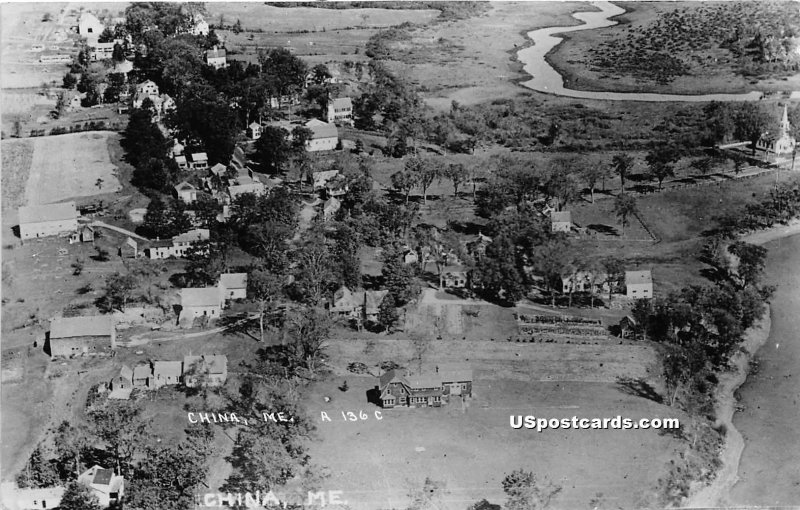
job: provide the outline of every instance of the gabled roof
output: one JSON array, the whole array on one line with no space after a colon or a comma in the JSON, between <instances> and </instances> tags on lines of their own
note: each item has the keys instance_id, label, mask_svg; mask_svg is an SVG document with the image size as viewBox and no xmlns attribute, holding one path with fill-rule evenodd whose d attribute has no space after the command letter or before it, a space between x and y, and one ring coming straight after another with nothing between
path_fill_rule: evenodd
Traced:
<instances>
[{"instance_id":1,"label":"gabled roof","mask_svg":"<svg viewBox=\"0 0 800 510\"><path fill-rule=\"evenodd\" d=\"M221 297L218 287L208 287L204 288L184 288L180 290L181 304L184 307L203 306L220 306Z\"/></svg>"},{"instance_id":2,"label":"gabled roof","mask_svg":"<svg viewBox=\"0 0 800 510\"><path fill-rule=\"evenodd\" d=\"M220 275L220 279L219 283L227 289L241 289L247 287L247 281L248 273L224 273Z\"/></svg>"},{"instance_id":3,"label":"gabled roof","mask_svg":"<svg viewBox=\"0 0 800 510\"><path fill-rule=\"evenodd\" d=\"M50 339L70 338L84 336L109 336L113 333L115 325L114 318L107 316L83 316L79 317L57 318L51 320L50 331Z\"/></svg>"},{"instance_id":4,"label":"gabled roof","mask_svg":"<svg viewBox=\"0 0 800 510\"><path fill-rule=\"evenodd\" d=\"M442 386L442 380L439 376L439 374L426 374L424 375L418 375L406 377L408 384L412 390L422 388L438 388Z\"/></svg>"},{"instance_id":5,"label":"gabled roof","mask_svg":"<svg viewBox=\"0 0 800 510\"><path fill-rule=\"evenodd\" d=\"M216 48L216 47L206 51L206 57L207 59L218 58L225 58L226 56L226 50L223 48Z\"/></svg>"},{"instance_id":6,"label":"gabled roof","mask_svg":"<svg viewBox=\"0 0 800 510\"><path fill-rule=\"evenodd\" d=\"M254 121L247 126L252 130L259 129L261 128L261 125L258 123Z\"/></svg>"},{"instance_id":7,"label":"gabled roof","mask_svg":"<svg viewBox=\"0 0 800 510\"><path fill-rule=\"evenodd\" d=\"M197 162L206 161L208 160L207 154L205 152L201 152L199 153L195 153L191 154L191 158L193 162Z\"/></svg>"},{"instance_id":8,"label":"gabled roof","mask_svg":"<svg viewBox=\"0 0 800 510\"><path fill-rule=\"evenodd\" d=\"M133 371L127 365L123 365L120 369L117 375L117 377L121 377L125 379L131 380L133 377Z\"/></svg>"},{"instance_id":9,"label":"gabled roof","mask_svg":"<svg viewBox=\"0 0 800 510\"><path fill-rule=\"evenodd\" d=\"M408 382L403 377L398 374L396 370L389 370L384 374L380 376L379 381L379 388L381 392L384 390L387 385L394 381L401 383L408 386Z\"/></svg>"},{"instance_id":10,"label":"gabled roof","mask_svg":"<svg viewBox=\"0 0 800 510\"><path fill-rule=\"evenodd\" d=\"M175 161L180 164L183 163L184 165L187 161L185 156L183 155L179 155L174 157Z\"/></svg>"},{"instance_id":11,"label":"gabled roof","mask_svg":"<svg viewBox=\"0 0 800 510\"><path fill-rule=\"evenodd\" d=\"M183 181L178 184L174 186L174 188L177 192L197 190L197 188L191 184L186 181Z\"/></svg>"},{"instance_id":12,"label":"gabled roof","mask_svg":"<svg viewBox=\"0 0 800 510\"><path fill-rule=\"evenodd\" d=\"M153 368L153 375L156 379L160 376L169 377L180 377L182 374L182 362L178 361L155 361Z\"/></svg>"},{"instance_id":13,"label":"gabled roof","mask_svg":"<svg viewBox=\"0 0 800 510\"><path fill-rule=\"evenodd\" d=\"M133 379L141 379L150 377L152 374L152 370L150 364L141 364L134 367L133 372Z\"/></svg>"},{"instance_id":14,"label":"gabled roof","mask_svg":"<svg viewBox=\"0 0 800 510\"><path fill-rule=\"evenodd\" d=\"M444 369L439 371L438 376L441 379L442 383L447 383L460 382L473 381L473 373L471 368L455 368L453 369Z\"/></svg>"},{"instance_id":15,"label":"gabled roof","mask_svg":"<svg viewBox=\"0 0 800 510\"><path fill-rule=\"evenodd\" d=\"M642 270L638 271L625 271L625 281L626 285L635 284L652 284L652 275L650 270Z\"/></svg>"},{"instance_id":16,"label":"gabled roof","mask_svg":"<svg viewBox=\"0 0 800 510\"><path fill-rule=\"evenodd\" d=\"M389 291L387 290L379 290L375 291L369 290L365 292L365 306L367 311L376 310L380 305L383 300Z\"/></svg>"},{"instance_id":17,"label":"gabled roof","mask_svg":"<svg viewBox=\"0 0 800 510\"><path fill-rule=\"evenodd\" d=\"M311 139L334 138L338 137L338 130L335 125L326 123L316 119L312 119L305 124L305 127L311 130L312 134Z\"/></svg>"},{"instance_id":18,"label":"gabled roof","mask_svg":"<svg viewBox=\"0 0 800 510\"><path fill-rule=\"evenodd\" d=\"M206 361L210 374L218 374L222 373L227 372L227 355L205 355L203 356L205 363Z\"/></svg>"},{"instance_id":19,"label":"gabled roof","mask_svg":"<svg viewBox=\"0 0 800 510\"><path fill-rule=\"evenodd\" d=\"M138 247L137 242L133 239L131 237L127 237L124 243L123 242L123 246L126 245L131 247L135 249Z\"/></svg>"},{"instance_id":20,"label":"gabled roof","mask_svg":"<svg viewBox=\"0 0 800 510\"><path fill-rule=\"evenodd\" d=\"M52 221L74 219L78 216L74 202L64 202L64 203L24 206L19 207L19 224L25 224Z\"/></svg>"},{"instance_id":21,"label":"gabled roof","mask_svg":"<svg viewBox=\"0 0 800 510\"><path fill-rule=\"evenodd\" d=\"M95 471L94 477L92 481L93 484L102 485L109 485L114 472L110 469L104 469L102 468Z\"/></svg>"},{"instance_id":22,"label":"gabled roof","mask_svg":"<svg viewBox=\"0 0 800 510\"><path fill-rule=\"evenodd\" d=\"M323 207L326 211L333 208L338 209L341 205L341 201L340 201L334 197L331 197L323 203Z\"/></svg>"},{"instance_id":23,"label":"gabled roof","mask_svg":"<svg viewBox=\"0 0 800 510\"><path fill-rule=\"evenodd\" d=\"M571 211L565 211L555 212L555 211L551 213L551 220L553 223L560 222L565 222L572 223L571 216Z\"/></svg>"},{"instance_id":24,"label":"gabled roof","mask_svg":"<svg viewBox=\"0 0 800 510\"><path fill-rule=\"evenodd\" d=\"M174 237L172 240L173 243L189 242L204 241L209 240L210 236L210 232L209 229L199 228L201 229L193 229Z\"/></svg>"},{"instance_id":25,"label":"gabled roof","mask_svg":"<svg viewBox=\"0 0 800 510\"><path fill-rule=\"evenodd\" d=\"M352 109L353 105L350 97L346 97L340 98L333 99L332 104L335 109L339 109L348 108Z\"/></svg>"}]
</instances>

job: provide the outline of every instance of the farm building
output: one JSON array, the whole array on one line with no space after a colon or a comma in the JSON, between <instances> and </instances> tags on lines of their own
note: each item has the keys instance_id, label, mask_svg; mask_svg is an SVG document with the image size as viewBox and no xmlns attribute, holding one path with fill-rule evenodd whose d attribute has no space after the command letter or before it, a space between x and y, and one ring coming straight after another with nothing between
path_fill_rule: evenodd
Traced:
<instances>
[{"instance_id":1,"label":"farm building","mask_svg":"<svg viewBox=\"0 0 800 510\"><path fill-rule=\"evenodd\" d=\"M642 298L649 298L653 297L653 284L652 275L650 270L644 270L640 271L625 271L626 297L637 299Z\"/></svg>"},{"instance_id":2,"label":"farm building","mask_svg":"<svg viewBox=\"0 0 800 510\"><path fill-rule=\"evenodd\" d=\"M402 376L394 370L390 370L379 378L379 384L377 388L379 395L379 404L385 408L391 408L399 406L418 407L439 407L448 400L450 396L472 397L472 390L473 378L471 369L459 369L439 372L437 368L438 373L412 376Z\"/></svg>"},{"instance_id":3,"label":"farm building","mask_svg":"<svg viewBox=\"0 0 800 510\"><path fill-rule=\"evenodd\" d=\"M183 363L183 381L184 385L191 388L199 385L214 386L221 386L227 381L227 357L224 355L203 355L201 356L185 356Z\"/></svg>"},{"instance_id":4,"label":"farm building","mask_svg":"<svg viewBox=\"0 0 800 510\"><path fill-rule=\"evenodd\" d=\"M136 241L129 236L122 244L119 248L119 253L120 257L125 258L136 258L138 255L138 245Z\"/></svg>"},{"instance_id":5,"label":"farm building","mask_svg":"<svg viewBox=\"0 0 800 510\"><path fill-rule=\"evenodd\" d=\"M112 379L109 384L110 390L124 389L128 389L133 387L133 372L127 365L123 365Z\"/></svg>"},{"instance_id":6,"label":"farm building","mask_svg":"<svg viewBox=\"0 0 800 510\"><path fill-rule=\"evenodd\" d=\"M91 41L96 41L105 29L105 27L96 16L88 12L81 13L78 23L78 34L82 37L84 37Z\"/></svg>"},{"instance_id":7,"label":"farm building","mask_svg":"<svg viewBox=\"0 0 800 510\"><path fill-rule=\"evenodd\" d=\"M0 492L0 499L3 503L3 508L10 510L47 510L57 508L60 504L62 498L65 491L65 487L33 488L18 488L14 482L3 482Z\"/></svg>"},{"instance_id":8,"label":"farm building","mask_svg":"<svg viewBox=\"0 0 800 510\"><path fill-rule=\"evenodd\" d=\"M180 302L182 309L180 315L180 322L188 321L198 317L203 317L218 318L220 315L223 301L218 287L208 287L204 288L185 288L180 290Z\"/></svg>"},{"instance_id":9,"label":"farm building","mask_svg":"<svg viewBox=\"0 0 800 510\"><path fill-rule=\"evenodd\" d=\"M622 318L619 323L619 330L621 338L626 338L631 337L635 339L635 335L638 328L638 323L634 317L629 315Z\"/></svg>"},{"instance_id":10,"label":"farm building","mask_svg":"<svg viewBox=\"0 0 800 510\"><path fill-rule=\"evenodd\" d=\"M51 320L50 329L48 337L51 356L68 356L76 354L108 352L116 348L116 338L115 323L112 317L105 316L84 316L80 317L58 318Z\"/></svg>"},{"instance_id":11,"label":"farm building","mask_svg":"<svg viewBox=\"0 0 800 510\"><path fill-rule=\"evenodd\" d=\"M133 371L133 375L132 379L133 387L138 388L147 388L150 384L150 380L152 376L152 368L150 364L141 364L134 367Z\"/></svg>"},{"instance_id":12,"label":"farm building","mask_svg":"<svg viewBox=\"0 0 800 510\"><path fill-rule=\"evenodd\" d=\"M563 211L559 212L553 211L555 212L551 212L551 232L570 232L572 226L571 211Z\"/></svg>"},{"instance_id":13,"label":"farm building","mask_svg":"<svg viewBox=\"0 0 800 510\"><path fill-rule=\"evenodd\" d=\"M219 48L215 45L212 49L206 50L205 55L205 60L206 64L217 69L223 68L227 67L226 52L225 48Z\"/></svg>"},{"instance_id":14,"label":"farm building","mask_svg":"<svg viewBox=\"0 0 800 510\"><path fill-rule=\"evenodd\" d=\"M176 155L175 154L174 159L180 170L188 170L189 166L186 157L183 155Z\"/></svg>"},{"instance_id":15,"label":"farm building","mask_svg":"<svg viewBox=\"0 0 800 510\"><path fill-rule=\"evenodd\" d=\"M260 138L262 133L262 127L259 123L253 122L247 127L247 136L252 140L256 140Z\"/></svg>"},{"instance_id":16,"label":"farm building","mask_svg":"<svg viewBox=\"0 0 800 510\"><path fill-rule=\"evenodd\" d=\"M175 196L182 201L187 204L191 204L197 200L197 188L191 184L186 181L182 181L182 182L174 186L173 191Z\"/></svg>"},{"instance_id":17,"label":"farm building","mask_svg":"<svg viewBox=\"0 0 800 510\"><path fill-rule=\"evenodd\" d=\"M90 225L85 225L81 227L80 226L79 230L71 235L69 240L70 244L82 242L90 242L94 241L94 230Z\"/></svg>"},{"instance_id":18,"label":"farm building","mask_svg":"<svg viewBox=\"0 0 800 510\"><path fill-rule=\"evenodd\" d=\"M306 150L310 152L331 150L335 150L338 144L338 130L335 125L323 122L314 118L304 125L312 132L310 139L306 143Z\"/></svg>"},{"instance_id":19,"label":"farm building","mask_svg":"<svg viewBox=\"0 0 800 510\"><path fill-rule=\"evenodd\" d=\"M153 388L157 389L166 385L176 385L180 383L182 372L182 363L178 361L155 361L153 364L153 371L151 380Z\"/></svg>"},{"instance_id":20,"label":"farm building","mask_svg":"<svg viewBox=\"0 0 800 510\"><path fill-rule=\"evenodd\" d=\"M97 497L101 507L107 508L113 504L118 504L124 493L124 477L115 475L112 469L105 469L97 465L95 465L80 475L76 481L88 487L92 493Z\"/></svg>"},{"instance_id":21,"label":"farm building","mask_svg":"<svg viewBox=\"0 0 800 510\"><path fill-rule=\"evenodd\" d=\"M247 273L224 273L220 275L219 286L220 291L224 299L245 299L247 292L247 281L248 277Z\"/></svg>"},{"instance_id":22,"label":"farm building","mask_svg":"<svg viewBox=\"0 0 800 510\"><path fill-rule=\"evenodd\" d=\"M353 121L353 106L351 98L347 97L342 98L336 98L328 102L326 119L328 123L344 123L352 125Z\"/></svg>"},{"instance_id":23,"label":"farm building","mask_svg":"<svg viewBox=\"0 0 800 510\"><path fill-rule=\"evenodd\" d=\"M19 208L19 229L21 240L58 235L64 233L77 231L77 213L74 201L65 203L25 206Z\"/></svg>"}]
</instances>

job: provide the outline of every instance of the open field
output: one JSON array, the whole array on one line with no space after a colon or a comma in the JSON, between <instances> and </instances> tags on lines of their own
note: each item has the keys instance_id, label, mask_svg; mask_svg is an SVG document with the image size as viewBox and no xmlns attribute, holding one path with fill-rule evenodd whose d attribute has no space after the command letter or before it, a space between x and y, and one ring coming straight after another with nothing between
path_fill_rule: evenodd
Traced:
<instances>
[{"instance_id":1,"label":"open field","mask_svg":"<svg viewBox=\"0 0 800 510\"><path fill-rule=\"evenodd\" d=\"M363 9L333 9L298 7L285 8L255 3L238 2L230 3L211 3L206 5L208 13L207 19L209 23L219 24L220 15L224 15L224 25L232 25L239 19L244 30L262 30L266 32L323 31L351 28L379 28L397 25L407 22L414 23L426 23L438 16L439 10L386 9L373 8Z\"/></svg>"},{"instance_id":2,"label":"open field","mask_svg":"<svg viewBox=\"0 0 800 510\"><path fill-rule=\"evenodd\" d=\"M512 430L507 416L526 413L549 418L610 416L651 417L683 416L668 407L631 395L614 383L616 376L646 377L654 352L646 345L613 347L508 344L504 342L432 342L424 364L425 370L457 361L471 363L475 373L474 398L463 412L457 401L445 408L383 410L380 422L374 418L375 405L366 402L366 392L376 384L376 378L348 373L343 368L353 360L373 365L382 360L395 360L416 370L410 341L396 340L357 341L352 339L331 341L329 361L335 365L335 376L317 386L308 403L309 414L315 419L321 441L314 444L311 458L323 459L331 471L330 486L343 490L345 498L353 509L400 508L408 504L408 494L420 488L426 476L446 486L442 508L462 509L485 496L494 504L505 501L500 482L505 474L518 467L530 470L564 487L553 503L555 508L583 508L595 497L610 507L634 508L646 488L653 487L680 443L670 436L651 431L626 431L552 430L539 433L525 429ZM365 411L370 417L364 422L343 422L340 411ZM346 379L350 388L345 394L333 388ZM545 377L561 375L561 382L542 382ZM333 421L322 423L320 411L326 411ZM326 395L332 398L331 402L323 402Z\"/></svg>"},{"instance_id":3,"label":"open field","mask_svg":"<svg viewBox=\"0 0 800 510\"><path fill-rule=\"evenodd\" d=\"M566 35L565 42L548 55L548 60L565 78L565 86L583 90L672 93L676 94L737 93L753 90L797 90L800 86L800 75L788 73L781 77L744 76L740 73L741 65L729 50L719 47L720 37L719 31L727 35L731 23L742 22L758 25L760 20L740 15L719 15L721 3L674 2L665 3L643 2L632 2L622 5L628 12L617 18L620 23L611 27L577 32ZM663 22L663 15L678 13L688 19L678 18ZM666 76L664 80L654 79L659 75ZM787 3L785 9L791 14Z\"/></svg>"},{"instance_id":4,"label":"open field","mask_svg":"<svg viewBox=\"0 0 800 510\"><path fill-rule=\"evenodd\" d=\"M121 189L121 185L115 174L116 167L112 164L107 146L107 138L119 136L108 132L86 132L45 137L38 137L33 140L34 149L26 195L27 204L43 204L56 202L71 198L113 192Z\"/></svg>"},{"instance_id":5,"label":"open field","mask_svg":"<svg viewBox=\"0 0 800 510\"><path fill-rule=\"evenodd\" d=\"M34 149L33 140L3 140L0 144L0 149L2 153L2 207L3 211L15 209L25 203L25 192L32 161Z\"/></svg>"}]
</instances>

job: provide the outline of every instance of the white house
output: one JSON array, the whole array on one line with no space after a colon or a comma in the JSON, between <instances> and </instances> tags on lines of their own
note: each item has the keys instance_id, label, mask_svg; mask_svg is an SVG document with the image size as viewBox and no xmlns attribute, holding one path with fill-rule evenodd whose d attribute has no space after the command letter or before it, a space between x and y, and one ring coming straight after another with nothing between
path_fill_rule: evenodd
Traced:
<instances>
[{"instance_id":1,"label":"white house","mask_svg":"<svg viewBox=\"0 0 800 510\"><path fill-rule=\"evenodd\" d=\"M191 154L191 168L195 170L202 169L208 169L208 158L206 152L201 152L199 153L195 153Z\"/></svg>"},{"instance_id":2,"label":"white house","mask_svg":"<svg viewBox=\"0 0 800 510\"><path fill-rule=\"evenodd\" d=\"M225 48L219 48L215 45L212 49L206 50L205 55L205 60L208 65L217 69L223 68L227 67L226 52Z\"/></svg>"},{"instance_id":3,"label":"white house","mask_svg":"<svg viewBox=\"0 0 800 510\"><path fill-rule=\"evenodd\" d=\"M34 238L58 235L62 233L71 233L77 231L77 220L78 216L74 201L54 204L22 206L18 210L20 238L24 240Z\"/></svg>"},{"instance_id":4,"label":"white house","mask_svg":"<svg viewBox=\"0 0 800 510\"><path fill-rule=\"evenodd\" d=\"M208 36L210 27L208 23L204 19L201 15L195 15L191 21L192 25L189 31L192 35L199 36Z\"/></svg>"},{"instance_id":5,"label":"white house","mask_svg":"<svg viewBox=\"0 0 800 510\"><path fill-rule=\"evenodd\" d=\"M247 135L250 139L255 140L259 139L262 133L262 126L256 122L252 122L247 128Z\"/></svg>"},{"instance_id":6,"label":"white house","mask_svg":"<svg viewBox=\"0 0 800 510\"><path fill-rule=\"evenodd\" d=\"M165 259L171 257L184 257L191 246L199 242L208 241L210 237L209 229L197 228L174 237L170 240L161 240L153 241L147 251L149 259Z\"/></svg>"},{"instance_id":7,"label":"white house","mask_svg":"<svg viewBox=\"0 0 800 510\"><path fill-rule=\"evenodd\" d=\"M336 149L338 142L338 131L336 126L332 124L326 123L316 119L312 119L304 125L311 130L311 137L306 143L306 150L310 152L332 150Z\"/></svg>"},{"instance_id":8,"label":"white house","mask_svg":"<svg viewBox=\"0 0 800 510\"><path fill-rule=\"evenodd\" d=\"M224 273L220 275L219 286L220 292L225 300L245 299L247 292L247 283L248 277L247 273Z\"/></svg>"},{"instance_id":9,"label":"white house","mask_svg":"<svg viewBox=\"0 0 800 510\"><path fill-rule=\"evenodd\" d=\"M85 37L89 40L96 40L101 35L105 28L102 22L94 15L88 12L82 13L78 22L78 32L81 37Z\"/></svg>"},{"instance_id":10,"label":"white house","mask_svg":"<svg viewBox=\"0 0 800 510\"><path fill-rule=\"evenodd\" d=\"M97 465L94 465L78 477L77 481L82 484L88 487L92 493L96 496L100 504L103 508L107 508L112 504L117 504L121 499L124 493L124 477L115 475L112 469L104 469Z\"/></svg>"},{"instance_id":11,"label":"white house","mask_svg":"<svg viewBox=\"0 0 800 510\"><path fill-rule=\"evenodd\" d=\"M187 204L191 204L197 200L197 188L191 184L186 181L183 181L175 186L174 185L174 190L176 197L182 201Z\"/></svg>"},{"instance_id":12,"label":"white house","mask_svg":"<svg viewBox=\"0 0 800 510\"><path fill-rule=\"evenodd\" d=\"M344 123L352 125L353 123L353 106L351 98L347 97L343 98L337 98L328 102L326 119L328 123Z\"/></svg>"},{"instance_id":13,"label":"white house","mask_svg":"<svg viewBox=\"0 0 800 510\"><path fill-rule=\"evenodd\" d=\"M132 103L134 108L141 108L143 103L146 98L149 98L155 105L157 100L159 97L159 88L152 80L147 80L136 85Z\"/></svg>"},{"instance_id":14,"label":"white house","mask_svg":"<svg viewBox=\"0 0 800 510\"><path fill-rule=\"evenodd\" d=\"M180 170L188 170L189 166L186 157L183 155L175 155L174 159Z\"/></svg>"},{"instance_id":15,"label":"white house","mask_svg":"<svg viewBox=\"0 0 800 510\"><path fill-rule=\"evenodd\" d=\"M156 389L168 385L176 385L180 383L182 372L182 363L179 361L155 361L153 364L153 369L150 381L151 383L150 387Z\"/></svg>"},{"instance_id":16,"label":"white house","mask_svg":"<svg viewBox=\"0 0 800 510\"><path fill-rule=\"evenodd\" d=\"M642 298L649 298L653 297L653 284L651 270L643 270L641 271L625 271L626 297L637 299Z\"/></svg>"},{"instance_id":17,"label":"white house","mask_svg":"<svg viewBox=\"0 0 800 510\"><path fill-rule=\"evenodd\" d=\"M574 273L562 276L562 292L566 293L571 292L597 292L607 287L606 280L606 275L603 273L594 273L586 271L578 271Z\"/></svg>"},{"instance_id":18,"label":"white house","mask_svg":"<svg viewBox=\"0 0 800 510\"><path fill-rule=\"evenodd\" d=\"M572 226L571 211L563 211L559 212L553 211L555 212L551 212L551 232L565 232L569 233Z\"/></svg>"},{"instance_id":19,"label":"white house","mask_svg":"<svg viewBox=\"0 0 800 510\"><path fill-rule=\"evenodd\" d=\"M206 386L220 386L224 384L227 379L227 357L224 355L208 355L196 356L188 355L184 357L183 366L183 381L185 386L192 388L202 384Z\"/></svg>"},{"instance_id":20,"label":"white house","mask_svg":"<svg viewBox=\"0 0 800 510\"><path fill-rule=\"evenodd\" d=\"M218 287L207 287L203 288L185 288L180 290L180 298L181 310L179 320L180 323L191 322L194 318L201 317L218 318L221 312L223 301Z\"/></svg>"}]
</instances>

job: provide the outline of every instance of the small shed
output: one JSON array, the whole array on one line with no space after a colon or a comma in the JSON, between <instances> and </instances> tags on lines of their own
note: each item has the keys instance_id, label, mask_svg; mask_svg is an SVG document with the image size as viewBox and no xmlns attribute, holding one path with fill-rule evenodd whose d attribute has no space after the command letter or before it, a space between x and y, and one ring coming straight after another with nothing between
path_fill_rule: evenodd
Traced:
<instances>
[{"instance_id":1,"label":"small shed","mask_svg":"<svg viewBox=\"0 0 800 510\"><path fill-rule=\"evenodd\" d=\"M138 255L138 245L136 241L130 237L127 237L120 247L119 252L120 257L125 258L136 258Z\"/></svg>"}]
</instances>

